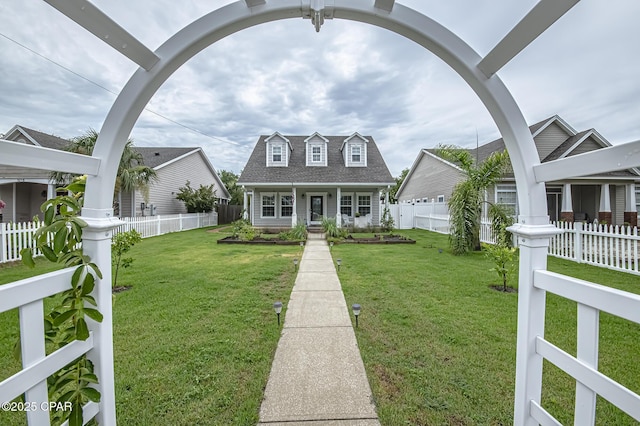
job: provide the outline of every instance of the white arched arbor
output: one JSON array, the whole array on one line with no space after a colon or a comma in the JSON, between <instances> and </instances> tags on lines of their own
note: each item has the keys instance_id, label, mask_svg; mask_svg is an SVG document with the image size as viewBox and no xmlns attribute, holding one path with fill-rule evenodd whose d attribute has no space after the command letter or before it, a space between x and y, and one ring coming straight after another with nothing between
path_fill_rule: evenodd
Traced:
<instances>
[{"instance_id":1,"label":"white arched arbor","mask_svg":"<svg viewBox=\"0 0 640 426\"><path fill-rule=\"evenodd\" d=\"M160 86L181 66L200 51L226 36L256 25L287 18L310 18L318 32L325 19L346 19L374 25L394 32L416 42L442 59L466 81L485 105L498 127L508 149L516 178L521 215L512 230L519 237L520 257L517 354L514 425L554 424L554 419L540 407L543 357L548 359L578 380L576 391L576 424L593 424L596 394L602 395L640 421L640 397L618 385L612 385L597 372L597 326L599 310L604 310L640 323L640 298L604 289L546 272L548 238L559 232L548 222L544 182L561 178L626 168L640 165L640 143L603 149L597 152L541 164L530 132L517 104L503 83L495 74L500 68L575 4L578 0L542 0L484 59L457 36L433 20L392 0L282 0L275 1L253 0L238 1L207 14L178 32L153 53L86 1L62 2L58 0L45 0L101 38L113 30L114 36L105 41L142 66L134 74L118 96L105 121L91 158L73 157L79 172L89 174L83 216L89 225L84 234L84 249L106 273L96 289L100 309L104 316L103 324L92 324L93 338L89 355L94 361L102 392L98 420L105 425L115 424L110 269L110 231L118 223L112 216L110 195L114 186L118 163L127 139L143 109ZM545 291L553 291L579 303L578 329L586 338L579 337L577 359L566 360L565 354L544 340ZM0 160L6 164L42 166L38 158L42 151L3 142L10 155ZM67 163L72 157L66 153L60 157L59 164ZM624 309L617 309L622 299L625 304ZM68 172L75 166L66 165Z\"/></svg>"}]
</instances>

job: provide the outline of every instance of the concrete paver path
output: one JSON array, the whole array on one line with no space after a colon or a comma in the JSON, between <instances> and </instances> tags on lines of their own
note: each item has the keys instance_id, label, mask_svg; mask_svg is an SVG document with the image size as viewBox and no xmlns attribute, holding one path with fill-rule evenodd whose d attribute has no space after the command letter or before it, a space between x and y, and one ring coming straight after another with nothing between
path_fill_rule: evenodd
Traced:
<instances>
[{"instance_id":1,"label":"concrete paver path","mask_svg":"<svg viewBox=\"0 0 640 426\"><path fill-rule=\"evenodd\" d=\"M283 329L277 348L260 411L259 425L344 426L376 426L380 425L351 322L350 315L327 244L322 234L310 234L300 264L294 287L287 307Z\"/></svg>"}]
</instances>

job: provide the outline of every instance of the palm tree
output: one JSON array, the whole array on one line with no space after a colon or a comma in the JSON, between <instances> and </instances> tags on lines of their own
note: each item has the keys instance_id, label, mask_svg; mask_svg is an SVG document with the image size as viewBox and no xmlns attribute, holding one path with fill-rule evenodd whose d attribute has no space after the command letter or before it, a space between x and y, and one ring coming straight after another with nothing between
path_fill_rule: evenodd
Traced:
<instances>
[{"instance_id":1,"label":"palm tree","mask_svg":"<svg viewBox=\"0 0 640 426\"><path fill-rule=\"evenodd\" d=\"M458 165L466 175L466 179L460 182L455 186L449 201L450 223L450 228L449 240L454 254L463 254L473 250L480 250L480 228L483 202L485 190L496 183L502 176L509 164L509 159L507 151L495 152L481 163L476 164L470 151L451 145L440 145L438 149L438 155Z\"/></svg>"},{"instance_id":2,"label":"palm tree","mask_svg":"<svg viewBox=\"0 0 640 426\"><path fill-rule=\"evenodd\" d=\"M135 190L140 190L147 199L148 194L148 185L158 178L154 169L144 165L142 155L133 148L133 140L129 139L125 146L118 168L114 190L114 201L121 192L131 192ZM67 151L87 155L91 155L98 137L98 132L93 129L89 129L86 133L81 136L71 139L70 144L64 149ZM51 179L58 184L65 184L71 181L74 175L61 172L52 172Z\"/></svg>"}]
</instances>

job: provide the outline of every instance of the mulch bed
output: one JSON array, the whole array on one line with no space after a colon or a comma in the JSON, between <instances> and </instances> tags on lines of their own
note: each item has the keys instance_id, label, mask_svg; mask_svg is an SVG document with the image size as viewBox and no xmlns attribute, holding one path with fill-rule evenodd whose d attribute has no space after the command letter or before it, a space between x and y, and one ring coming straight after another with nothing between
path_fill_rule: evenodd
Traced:
<instances>
[{"instance_id":1,"label":"mulch bed","mask_svg":"<svg viewBox=\"0 0 640 426\"><path fill-rule=\"evenodd\" d=\"M415 240L409 239L400 235L377 235L372 238L363 238L353 237L353 235L349 235L349 236L340 242L348 243L367 244L414 244L417 242Z\"/></svg>"},{"instance_id":2,"label":"mulch bed","mask_svg":"<svg viewBox=\"0 0 640 426\"><path fill-rule=\"evenodd\" d=\"M256 238L250 241L242 241L235 237L230 236L217 240L217 244L238 244L261 245L299 245L301 241L280 240L276 238L270 239L260 238Z\"/></svg>"}]
</instances>

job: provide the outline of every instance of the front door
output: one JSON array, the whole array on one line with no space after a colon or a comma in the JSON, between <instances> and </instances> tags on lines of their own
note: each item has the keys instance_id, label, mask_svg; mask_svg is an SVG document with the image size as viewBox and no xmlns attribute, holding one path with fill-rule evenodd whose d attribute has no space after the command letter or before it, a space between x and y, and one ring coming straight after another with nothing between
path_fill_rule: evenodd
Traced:
<instances>
[{"instance_id":1,"label":"front door","mask_svg":"<svg viewBox=\"0 0 640 426\"><path fill-rule=\"evenodd\" d=\"M310 220L311 224L320 224L322 220L323 216L323 202L324 196L310 196L311 211L311 215Z\"/></svg>"}]
</instances>

